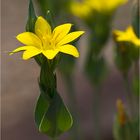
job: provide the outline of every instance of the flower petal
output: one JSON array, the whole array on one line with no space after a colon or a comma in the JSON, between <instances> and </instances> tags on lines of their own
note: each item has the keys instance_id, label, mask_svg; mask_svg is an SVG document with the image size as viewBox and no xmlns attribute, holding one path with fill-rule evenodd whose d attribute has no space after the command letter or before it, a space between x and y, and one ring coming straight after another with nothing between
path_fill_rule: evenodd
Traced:
<instances>
[{"instance_id":1,"label":"flower petal","mask_svg":"<svg viewBox=\"0 0 140 140\"><path fill-rule=\"evenodd\" d=\"M77 49L75 49L77 48L72 45L67 44L69 45L64 45L59 48L59 51L67 54L73 55L75 57L79 57L79 53Z\"/></svg>"},{"instance_id":2,"label":"flower petal","mask_svg":"<svg viewBox=\"0 0 140 140\"><path fill-rule=\"evenodd\" d=\"M22 43L28 46L35 46L39 48L41 47L41 41L34 33L28 32L24 32L18 35L17 36L16 38Z\"/></svg>"},{"instance_id":3,"label":"flower petal","mask_svg":"<svg viewBox=\"0 0 140 140\"><path fill-rule=\"evenodd\" d=\"M83 31L78 31L70 33L63 38L58 44L59 46L60 44L60 46L68 43L73 41L79 37L85 32Z\"/></svg>"},{"instance_id":4,"label":"flower petal","mask_svg":"<svg viewBox=\"0 0 140 140\"><path fill-rule=\"evenodd\" d=\"M23 58L25 60L26 60L41 53L42 51L38 49L37 48L32 46L28 46L28 49L24 51L22 59Z\"/></svg>"},{"instance_id":5,"label":"flower petal","mask_svg":"<svg viewBox=\"0 0 140 140\"><path fill-rule=\"evenodd\" d=\"M19 47L14 50L9 54L12 55L12 54L17 52L26 50L28 46L21 46L23 47Z\"/></svg>"},{"instance_id":6,"label":"flower petal","mask_svg":"<svg viewBox=\"0 0 140 140\"><path fill-rule=\"evenodd\" d=\"M40 15L37 19L36 23L35 24L35 32L41 39L43 36L50 35L51 35L51 27L47 21L48 20L46 20L42 17Z\"/></svg>"},{"instance_id":7,"label":"flower petal","mask_svg":"<svg viewBox=\"0 0 140 140\"><path fill-rule=\"evenodd\" d=\"M130 27L128 27L126 31L125 31L121 34L119 35L121 36L118 36L118 39L117 37L118 41L130 41L131 39L134 35L133 29Z\"/></svg>"},{"instance_id":8,"label":"flower petal","mask_svg":"<svg viewBox=\"0 0 140 140\"><path fill-rule=\"evenodd\" d=\"M46 50L42 52L44 55L45 56L49 59L52 59L58 54L59 50Z\"/></svg>"},{"instance_id":9,"label":"flower petal","mask_svg":"<svg viewBox=\"0 0 140 140\"><path fill-rule=\"evenodd\" d=\"M116 36L116 40L119 41L125 41L130 42L134 44L139 47L140 45L140 40L136 35L134 31L132 26L130 26L124 31L115 30L114 33Z\"/></svg>"},{"instance_id":10,"label":"flower petal","mask_svg":"<svg viewBox=\"0 0 140 140\"><path fill-rule=\"evenodd\" d=\"M138 39L135 34L133 30L132 26L130 26L126 29L127 30L121 33L121 31L117 38L118 41L129 41L134 43L136 39L137 40ZM119 31L118 30L118 32L119 32Z\"/></svg>"},{"instance_id":11,"label":"flower petal","mask_svg":"<svg viewBox=\"0 0 140 140\"><path fill-rule=\"evenodd\" d=\"M64 24L56 27L53 31L53 36L52 40L55 40L57 44L57 42L58 42L66 36L69 32L71 28L72 24L68 23L66 24Z\"/></svg>"}]
</instances>

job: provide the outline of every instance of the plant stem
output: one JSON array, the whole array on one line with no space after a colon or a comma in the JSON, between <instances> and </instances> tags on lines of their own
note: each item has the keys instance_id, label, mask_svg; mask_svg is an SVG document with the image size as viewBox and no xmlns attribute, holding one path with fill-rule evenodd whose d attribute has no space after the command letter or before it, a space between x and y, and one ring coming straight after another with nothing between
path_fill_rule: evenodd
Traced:
<instances>
[{"instance_id":1,"label":"plant stem","mask_svg":"<svg viewBox=\"0 0 140 140\"><path fill-rule=\"evenodd\" d=\"M134 83L135 80L137 80L138 81L138 85L139 85L139 61L136 61L134 62L134 71L133 74L135 74L133 75L133 79L132 79ZM135 109L134 111L135 111L135 115L138 115L139 114L139 98L137 96L134 96L134 99L135 99L135 104L134 104L135 106L134 106L134 109ZM133 90L134 94L139 94L139 93L135 93L135 91ZM138 87L138 92L140 92L139 87ZM138 79L138 80L137 79Z\"/></svg>"},{"instance_id":2,"label":"plant stem","mask_svg":"<svg viewBox=\"0 0 140 140\"><path fill-rule=\"evenodd\" d=\"M79 117L77 105L76 99L75 95L76 97L76 93L75 93L73 81L71 76L65 75L64 75L67 86L68 92L68 100L71 112L73 112L74 123L73 126L71 133L72 135L72 140L82 140L81 134L79 135L80 128L79 123L80 125L79 119L80 119Z\"/></svg>"},{"instance_id":3,"label":"plant stem","mask_svg":"<svg viewBox=\"0 0 140 140\"><path fill-rule=\"evenodd\" d=\"M130 85L129 86L128 76L124 76L124 82L126 89L127 95L127 99L129 107L130 118L131 117L133 117L134 113L134 109L133 96Z\"/></svg>"},{"instance_id":4,"label":"plant stem","mask_svg":"<svg viewBox=\"0 0 140 140\"><path fill-rule=\"evenodd\" d=\"M101 140L100 124L100 102L99 104L100 98L100 88L98 85L95 87L95 91L93 95L93 129L95 136L95 140Z\"/></svg>"}]
</instances>

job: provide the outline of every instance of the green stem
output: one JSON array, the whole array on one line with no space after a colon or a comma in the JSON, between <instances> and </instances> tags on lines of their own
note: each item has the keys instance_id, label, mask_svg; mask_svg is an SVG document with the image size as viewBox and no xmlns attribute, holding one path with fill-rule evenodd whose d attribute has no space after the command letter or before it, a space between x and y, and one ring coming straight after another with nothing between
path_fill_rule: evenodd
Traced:
<instances>
[{"instance_id":1,"label":"green stem","mask_svg":"<svg viewBox=\"0 0 140 140\"><path fill-rule=\"evenodd\" d=\"M68 91L68 100L71 112L73 112L74 122L73 127L71 131L72 140L82 140L81 134L78 132L80 132L80 128L79 123L80 125L79 116L78 109L77 107L76 96L75 96L76 94L74 89L73 80L71 76L65 75L64 76L66 83Z\"/></svg>"},{"instance_id":2,"label":"green stem","mask_svg":"<svg viewBox=\"0 0 140 140\"><path fill-rule=\"evenodd\" d=\"M131 88L129 84L128 76L124 76L124 82L126 89L127 95L127 99L129 107L130 118L131 117L135 116L134 115L134 105L133 100L134 98L132 93Z\"/></svg>"},{"instance_id":3,"label":"green stem","mask_svg":"<svg viewBox=\"0 0 140 140\"><path fill-rule=\"evenodd\" d=\"M100 123L100 101L99 103L100 99L100 86L97 85L95 88L95 91L93 95L93 129L95 136L95 140L101 140L101 136Z\"/></svg>"},{"instance_id":4,"label":"green stem","mask_svg":"<svg viewBox=\"0 0 140 140\"><path fill-rule=\"evenodd\" d=\"M139 61L135 61L137 62L134 62L134 72L133 81L139 78ZM135 105L134 107L135 111L135 115L138 115L139 113L139 96L137 97L138 96L134 96L135 102L134 106ZM139 94L140 93L133 93L135 94ZM140 91L138 88L138 92ZM134 89L133 92L135 92ZM139 79L138 82L139 84Z\"/></svg>"}]
</instances>

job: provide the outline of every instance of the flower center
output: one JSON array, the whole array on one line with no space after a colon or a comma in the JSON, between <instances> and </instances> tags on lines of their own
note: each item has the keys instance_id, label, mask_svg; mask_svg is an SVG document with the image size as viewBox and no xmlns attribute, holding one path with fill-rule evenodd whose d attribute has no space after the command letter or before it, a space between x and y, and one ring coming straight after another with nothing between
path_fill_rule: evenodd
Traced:
<instances>
[{"instance_id":1,"label":"flower center","mask_svg":"<svg viewBox=\"0 0 140 140\"><path fill-rule=\"evenodd\" d=\"M42 49L45 50L52 50L53 48L53 51L56 47L56 45L55 41L53 41L51 36L47 35L45 36L43 36L42 39Z\"/></svg>"}]
</instances>

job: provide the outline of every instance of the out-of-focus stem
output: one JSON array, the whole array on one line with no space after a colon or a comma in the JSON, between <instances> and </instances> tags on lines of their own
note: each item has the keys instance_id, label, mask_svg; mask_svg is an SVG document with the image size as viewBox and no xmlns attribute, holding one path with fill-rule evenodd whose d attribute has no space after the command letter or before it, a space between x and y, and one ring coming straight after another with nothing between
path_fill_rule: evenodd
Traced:
<instances>
[{"instance_id":1,"label":"out-of-focus stem","mask_svg":"<svg viewBox=\"0 0 140 140\"><path fill-rule=\"evenodd\" d=\"M93 108L92 106L93 110L93 129L95 136L95 140L101 140L101 131L100 126L101 128L100 123L100 86L98 85L96 85L94 94L93 95L93 99L92 97L93 101L92 100L93 104Z\"/></svg>"},{"instance_id":2,"label":"out-of-focus stem","mask_svg":"<svg viewBox=\"0 0 140 140\"><path fill-rule=\"evenodd\" d=\"M137 77L139 74L139 61L136 61L134 64L134 75Z\"/></svg>"},{"instance_id":3,"label":"out-of-focus stem","mask_svg":"<svg viewBox=\"0 0 140 140\"><path fill-rule=\"evenodd\" d=\"M73 114L74 122L73 127L71 131L71 134L72 140L82 140L81 134L80 131L80 125L79 127L80 122L79 119L80 121L77 105L76 96L74 88L73 80L71 76L69 75L64 75L64 76L66 83L68 91L68 104L69 102L70 109Z\"/></svg>"},{"instance_id":4,"label":"out-of-focus stem","mask_svg":"<svg viewBox=\"0 0 140 140\"><path fill-rule=\"evenodd\" d=\"M134 109L133 96L131 88L129 84L129 81L128 76L124 76L124 82L127 94L127 99L129 107L129 112L131 117L135 116L134 115Z\"/></svg>"},{"instance_id":5,"label":"out-of-focus stem","mask_svg":"<svg viewBox=\"0 0 140 140\"><path fill-rule=\"evenodd\" d=\"M135 62L134 65L134 76L133 80L136 80L136 78L140 78L139 75L139 60ZM134 105L136 106L134 107L135 109L135 115L138 115L139 111L139 97L136 96L135 98L135 102L136 101ZM138 81L139 83L139 80ZM139 91L140 93L140 90Z\"/></svg>"}]
</instances>

